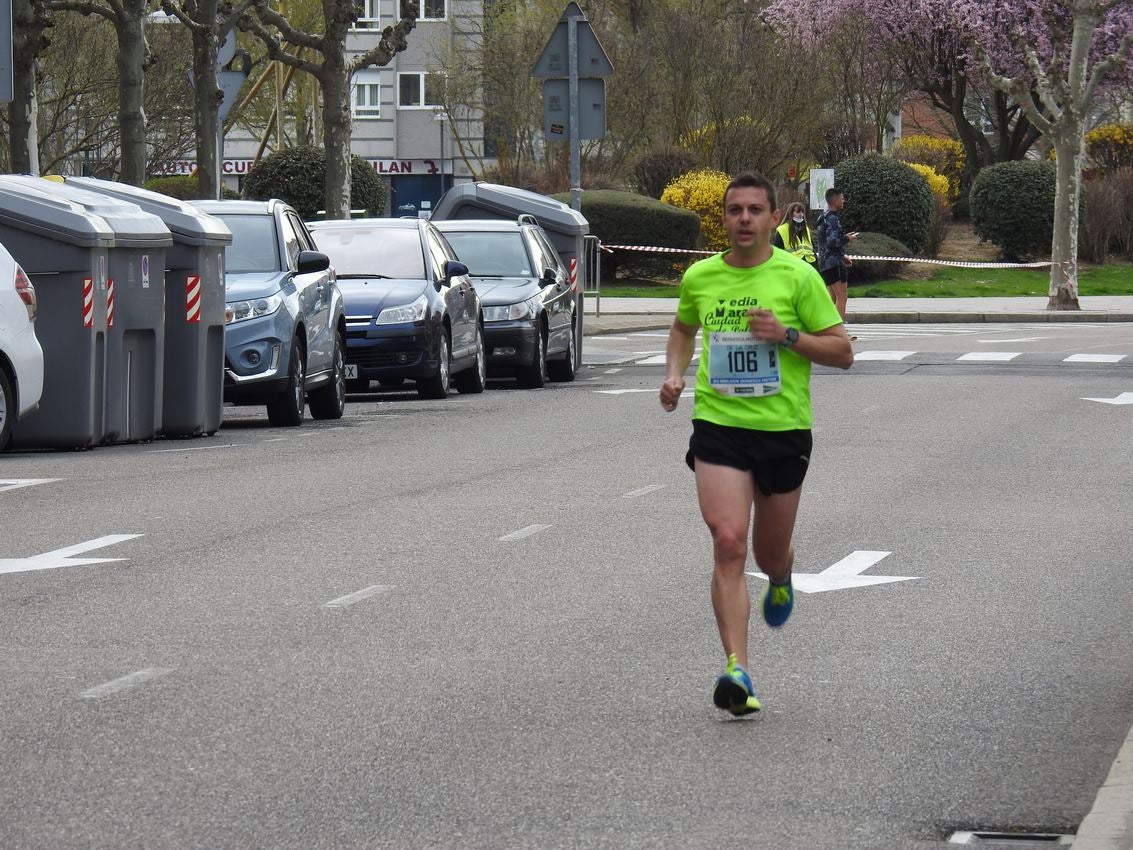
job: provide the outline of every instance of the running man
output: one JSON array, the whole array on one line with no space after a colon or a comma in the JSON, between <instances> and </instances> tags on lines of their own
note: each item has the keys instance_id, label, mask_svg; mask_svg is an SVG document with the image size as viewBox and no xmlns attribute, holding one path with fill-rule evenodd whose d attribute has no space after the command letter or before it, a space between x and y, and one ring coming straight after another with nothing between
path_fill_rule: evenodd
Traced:
<instances>
[{"instance_id":1,"label":"running man","mask_svg":"<svg viewBox=\"0 0 1133 850\"><path fill-rule=\"evenodd\" d=\"M703 328L702 351L696 377L692 435L685 461L694 471L699 505L713 542L712 602L727 665L715 684L714 705L739 717L761 708L748 673L748 627L751 607L745 571L750 527L755 564L770 578L761 601L762 616L771 627L781 627L792 613L793 530L812 447L810 389L811 363L846 369L854 363L851 343L818 272L769 243L779 217L773 185L762 177L747 172L734 178L723 193L723 219L731 249L693 264L683 276L676 316L667 341L665 379L659 391L662 409L675 411L685 386L684 375L692 361L698 329Z\"/></svg>"}]
</instances>

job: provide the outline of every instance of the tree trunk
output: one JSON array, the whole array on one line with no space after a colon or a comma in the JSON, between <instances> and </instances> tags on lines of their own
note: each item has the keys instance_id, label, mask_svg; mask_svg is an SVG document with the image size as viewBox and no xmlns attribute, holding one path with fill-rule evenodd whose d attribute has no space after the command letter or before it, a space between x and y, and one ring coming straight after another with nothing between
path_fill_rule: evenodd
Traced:
<instances>
[{"instance_id":1,"label":"tree trunk","mask_svg":"<svg viewBox=\"0 0 1133 850\"><path fill-rule=\"evenodd\" d=\"M205 32L193 32L193 63L196 128L197 194L199 198L218 199L219 171L218 129L219 123L218 109L221 95L217 82L217 38L214 26Z\"/></svg>"},{"instance_id":2,"label":"tree trunk","mask_svg":"<svg viewBox=\"0 0 1133 850\"><path fill-rule=\"evenodd\" d=\"M144 4L130 3L127 8L125 16L117 22L119 45L117 64L119 76L119 119L121 130L121 181L130 185L142 186L146 175L146 123L144 109L144 70L146 58L146 44L144 32ZM142 10L134 9L139 4Z\"/></svg>"},{"instance_id":3,"label":"tree trunk","mask_svg":"<svg viewBox=\"0 0 1133 850\"><path fill-rule=\"evenodd\" d=\"M1080 125L1077 132L1062 132L1055 136L1056 166L1056 185L1048 310L1079 310L1077 252L1080 204L1082 188L1079 178L1085 151L1084 135Z\"/></svg>"},{"instance_id":4,"label":"tree trunk","mask_svg":"<svg viewBox=\"0 0 1133 850\"><path fill-rule=\"evenodd\" d=\"M351 181L350 164L350 139L352 118L350 104L350 81L346 78L344 69L329 68L329 62L323 65L323 72L319 78L323 91L323 127L326 162L326 182L324 200L326 219L348 219L350 215Z\"/></svg>"},{"instance_id":5,"label":"tree trunk","mask_svg":"<svg viewBox=\"0 0 1133 850\"><path fill-rule=\"evenodd\" d=\"M30 0L14 0L12 8L13 26L13 98L8 107L10 142L10 170L14 173L39 174L37 111L37 60L43 41L43 22Z\"/></svg>"}]
</instances>

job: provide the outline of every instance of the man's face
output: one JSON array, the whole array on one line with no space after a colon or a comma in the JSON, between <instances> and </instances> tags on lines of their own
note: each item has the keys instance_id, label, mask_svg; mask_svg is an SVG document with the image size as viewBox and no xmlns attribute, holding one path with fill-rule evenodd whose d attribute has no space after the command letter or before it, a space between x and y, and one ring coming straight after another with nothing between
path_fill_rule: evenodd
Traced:
<instances>
[{"instance_id":1,"label":"man's face","mask_svg":"<svg viewBox=\"0 0 1133 850\"><path fill-rule=\"evenodd\" d=\"M844 195L839 194L833 196L828 204L829 209L835 212L839 212L843 209L845 200Z\"/></svg>"},{"instance_id":2,"label":"man's face","mask_svg":"<svg viewBox=\"0 0 1133 850\"><path fill-rule=\"evenodd\" d=\"M753 247L770 243L770 233L778 223L778 213L772 209L766 190L761 187L734 187L726 194L723 221L732 249L749 249Z\"/></svg>"}]
</instances>

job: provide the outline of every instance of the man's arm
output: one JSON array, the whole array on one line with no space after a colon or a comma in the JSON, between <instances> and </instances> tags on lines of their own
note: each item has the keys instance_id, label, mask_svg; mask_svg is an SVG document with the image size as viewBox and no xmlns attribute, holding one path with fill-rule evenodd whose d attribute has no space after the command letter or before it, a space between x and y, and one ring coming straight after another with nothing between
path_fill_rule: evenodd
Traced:
<instances>
[{"instance_id":1,"label":"man's arm","mask_svg":"<svg viewBox=\"0 0 1133 850\"><path fill-rule=\"evenodd\" d=\"M675 319L671 328L666 347L666 377L660 388L660 400L662 408L667 411L675 410L685 387L684 375L690 365L695 349L695 341L699 326L686 324Z\"/></svg>"},{"instance_id":2,"label":"man's arm","mask_svg":"<svg viewBox=\"0 0 1133 850\"><path fill-rule=\"evenodd\" d=\"M839 324L813 334L800 331L798 338L791 350L814 363L835 368L848 369L853 365L854 357L852 346L843 324ZM749 326L753 335L759 342L782 344L786 339L786 328L771 311L758 308L754 308L748 312Z\"/></svg>"}]
</instances>

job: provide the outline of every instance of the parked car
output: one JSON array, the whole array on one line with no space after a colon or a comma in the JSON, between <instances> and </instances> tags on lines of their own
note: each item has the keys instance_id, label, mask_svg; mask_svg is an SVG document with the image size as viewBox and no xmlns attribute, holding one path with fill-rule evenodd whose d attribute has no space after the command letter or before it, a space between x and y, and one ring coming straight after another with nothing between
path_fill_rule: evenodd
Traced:
<instances>
[{"instance_id":1,"label":"parked car","mask_svg":"<svg viewBox=\"0 0 1133 850\"><path fill-rule=\"evenodd\" d=\"M274 425L301 425L307 403L314 419L337 419L343 415L346 394L344 361L346 330L343 302L328 256L316 250L309 232L294 209L281 201L197 201L193 204L222 220L232 233L233 242L225 251L226 312L224 401L238 404L266 404L269 421Z\"/></svg>"},{"instance_id":2,"label":"parked car","mask_svg":"<svg viewBox=\"0 0 1133 850\"><path fill-rule=\"evenodd\" d=\"M4 247L0 245L0 452L8 446L15 421L38 408L43 388L44 372L43 352L34 330L37 302L34 288L24 271Z\"/></svg>"},{"instance_id":3,"label":"parked car","mask_svg":"<svg viewBox=\"0 0 1133 850\"><path fill-rule=\"evenodd\" d=\"M426 220L415 218L375 218L314 222L309 224L316 245L332 259L346 305L346 366L350 391L366 391L374 379L385 385L397 385L407 379L415 381L420 398L445 399L452 383L461 393L481 393L486 385L486 369L480 300L467 275L467 269L438 230Z\"/></svg>"},{"instance_id":4,"label":"parked car","mask_svg":"<svg viewBox=\"0 0 1133 850\"><path fill-rule=\"evenodd\" d=\"M571 288L567 270L544 230L531 215L521 215L515 221L458 219L434 222L467 267L482 301L489 374L515 374L521 387L542 388L547 377L557 381L572 381L575 376L575 294Z\"/></svg>"}]
</instances>

